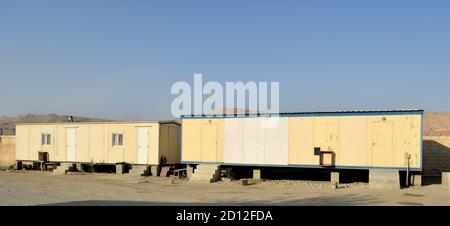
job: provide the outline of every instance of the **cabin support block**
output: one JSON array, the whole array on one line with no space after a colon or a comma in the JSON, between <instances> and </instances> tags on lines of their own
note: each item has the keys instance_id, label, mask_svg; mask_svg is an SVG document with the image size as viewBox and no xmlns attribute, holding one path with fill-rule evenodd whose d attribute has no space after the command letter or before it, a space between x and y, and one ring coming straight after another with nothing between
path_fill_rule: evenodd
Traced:
<instances>
[{"instance_id":1,"label":"cabin support block","mask_svg":"<svg viewBox=\"0 0 450 226\"><path fill-rule=\"evenodd\" d=\"M261 170L259 169L253 169L253 179L256 180L261 180Z\"/></svg>"},{"instance_id":2,"label":"cabin support block","mask_svg":"<svg viewBox=\"0 0 450 226\"><path fill-rule=\"evenodd\" d=\"M158 166L156 165L152 165L154 166L150 166L150 170L151 176L158 176Z\"/></svg>"},{"instance_id":3,"label":"cabin support block","mask_svg":"<svg viewBox=\"0 0 450 226\"><path fill-rule=\"evenodd\" d=\"M447 187L450 188L450 172L442 172L442 185Z\"/></svg>"},{"instance_id":4,"label":"cabin support block","mask_svg":"<svg viewBox=\"0 0 450 226\"><path fill-rule=\"evenodd\" d=\"M340 181L340 176L339 172L331 172L330 174L330 178L331 184L336 185L336 186L339 185Z\"/></svg>"},{"instance_id":5,"label":"cabin support block","mask_svg":"<svg viewBox=\"0 0 450 226\"><path fill-rule=\"evenodd\" d=\"M411 185L414 186L422 186L422 175L418 174L414 174L412 175L411 176Z\"/></svg>"},{"instance_id":6,"label":"cabin support block","mask_svg":"<svg viewBox=\"0 0 450 226\"><path fill-rule=\"evenodd\" d=\"M187 165L186 170L186 174L188 179L191 178L192 174L193 176L194 170L193 166L189 165Z\"/></svg>"},{"instance_id":7,"label":"cabin support block","mask_svg":"<svg viewBox=\"0 0 450 226\"><path fill-rule=\"evenodd\" d=\"M83 172L82 165L82 163L76 163L76 170L80 172Z\"/></svg>"},{"instance_id":8,"label":"cabin support block","mask_svg":"<svg viewBox=\"0 0 450 226\"><path fill-rule=\"evenodd\" d=\"M118 164L114 165L116 166L116 174L124 174L125 170L125 164Z\"/></svg>"},{"instance_id":9,"label":"cabin support block","mask_svg":"<svg viewBox=\"0 0 450 226\"><path fill-rule=\"evenodd\" d=\"M400 187L400 175L398 170L382 169L371 169L369 172L369 186L370 188L383 189L399 189Z\"/></svg>"}]
</instances>

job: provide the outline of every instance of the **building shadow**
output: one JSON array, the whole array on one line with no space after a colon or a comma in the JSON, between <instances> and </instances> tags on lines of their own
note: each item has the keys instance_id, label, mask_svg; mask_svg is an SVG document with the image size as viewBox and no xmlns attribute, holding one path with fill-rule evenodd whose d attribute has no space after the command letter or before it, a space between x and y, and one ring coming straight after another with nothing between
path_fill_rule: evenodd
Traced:
<instances>
[{"instance_id":1,"label":"building shadow","mask_svg":"<svg viewBox=\"0 0 450 226\"><path fill-rule=\"evenodd\" d=\"M441 183L441 173L450 171L450 148L434 140L423 140L423 174L422 185L439 184Z\"/></svg>"},{"instance_id":2,"label":"building shadow","mask_svg":"<svg viewBox=\"0 0 450 226\"><path fill-rule=\"evenodd\" d=\"M41 206L349 206L372 205L380 205L382 202L371 197L355 194L347 194L343 195L330 197L316 197L299 199L295 199L279 201L247 201L245 200L237 202L232 201L218 202L156 202L138 201L116 200L93 200L77 201L53 203L40 205Z\"/></svg>"}]
</instances>

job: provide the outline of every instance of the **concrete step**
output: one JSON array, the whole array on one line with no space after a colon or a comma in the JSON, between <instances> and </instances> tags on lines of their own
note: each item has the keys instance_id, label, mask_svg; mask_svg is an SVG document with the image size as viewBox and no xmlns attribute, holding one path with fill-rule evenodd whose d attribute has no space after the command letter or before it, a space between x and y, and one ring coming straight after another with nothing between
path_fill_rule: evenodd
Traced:
<instances>
[{"instance_id":1,"label":"concrete step","mask_svg":"<svg viewBox=\"0 0 450 226\"><path fill-rule=\"evenodd\" d=\"M132 168L128 171L128 175L150 175L150 166L132 166Z\"/></svg>"},{"instance_id":2,"label":"concrete step","mask_svg":"<svg viewBox=\"0 0 450 226\"><path fill-rule=\"evenodd\" d=\"M73 171L77 170L76 169L76 168L75 164L71 163L60 163L60 166L56 166L58 167L56 169L52 171L55 174L66 174L66 172Z\"/></svg>"},{"instance_id":3,"label":"concrete step","mask_svg":"<svg viewBox=\"0 0 450 226\"><path fill-rule=\"evenodd\" d=\"M190 178L190 181L195 182L199 182L210 183L216 181L220 179L220 165L206 164L208 165L198 165L196 169Z\"/></svg>"}]
</instances>

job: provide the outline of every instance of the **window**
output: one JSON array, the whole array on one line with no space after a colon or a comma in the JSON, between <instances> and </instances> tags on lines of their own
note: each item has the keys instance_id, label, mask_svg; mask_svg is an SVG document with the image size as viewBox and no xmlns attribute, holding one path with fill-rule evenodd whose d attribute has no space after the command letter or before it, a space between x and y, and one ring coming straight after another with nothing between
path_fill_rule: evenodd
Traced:
<instances>
[{"instance_id":1,"label":"window","mask_svg":"<svg viewBox=\"0 0 450 226\"><path fill-rule=\"evenodd\" d=\"M113 133L112 136L112 146L123 146L123 134Z\"/></svg>"},{"instance_id":2,"label":"window","mask_svg":"<svg viewBox=\"0 0 450 226\"><path fill-rule=\"evenodd\" d=\"M51 134L49 134L43 133L41 137L42 143L42 145L51 145Z\"/></svg>"}]
</instances>

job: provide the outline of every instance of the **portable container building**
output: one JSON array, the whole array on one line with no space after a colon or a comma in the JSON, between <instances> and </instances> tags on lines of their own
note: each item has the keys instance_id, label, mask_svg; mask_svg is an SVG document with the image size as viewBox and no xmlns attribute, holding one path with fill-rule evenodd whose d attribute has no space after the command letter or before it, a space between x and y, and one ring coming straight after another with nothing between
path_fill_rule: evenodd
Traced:
<instances>
[{"instance_id":1,"label":"portable container building","mask_svg":"<svg viewBox=\"0 0 450 226\"><path fill-rule=\"evenodd\" d=\"M422 171L422 126L423 110L389 110L387 111L348 111L326 112L303 112L272 114L231 115L191 115L182 117L182 150L181 159L184 164L206 164L229 165L319 168L329 167L339 169L373 169L377 168L396 169L405 169L409 166L409 170Z\"/></svg>"},{"instance_id":2,"label":"portable container building","mask_svg":"<svg viewBox=\"0 0 450 226\"><path fill-rule=\"evenodd\" d=\"M103 163L107 164L124 163L140 165L156 165L160 164L162 159L167 163L180 163L180 124L175 121L146 121L144 122L75 122L53 123L22 123L16 125L16 161L39 161L39 153L48 153L48 161L53 162L84 163Z\"/></svg>"}]
</instances>

